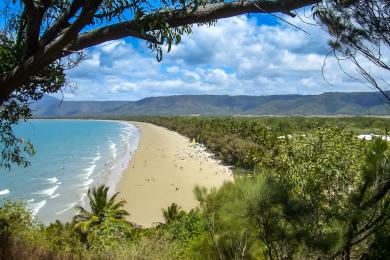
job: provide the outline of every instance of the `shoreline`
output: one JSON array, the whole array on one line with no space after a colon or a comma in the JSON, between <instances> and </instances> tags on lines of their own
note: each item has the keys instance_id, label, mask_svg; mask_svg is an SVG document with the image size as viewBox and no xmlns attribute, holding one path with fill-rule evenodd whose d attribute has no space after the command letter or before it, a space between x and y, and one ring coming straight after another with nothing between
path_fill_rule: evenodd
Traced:
<instances>
[{"instance_id":1,"label":"shoreline","mask_svg":"<svg viewBox=\"0 0 390 260\"><path fill-rule=\"evenodd\" d=\"M106 122L123 125L127 130L134 129L134 132L125 132L129 134L126 139L128 139L128 145L125 153L119 154L116 153L116 143L111 143L114 147L115 153L115 157L114 161L108 161L105 163L106 169L104 169L105 174L101 176L93 176L89 185L88 189L92 187L96 187L103 184L109 187L108 195L112 195L116 193L119 185L122 178L123 173L128 166L128 164L137 149L139 144L140 138L139 128L130 122L122 120L97 120L91 119L92 121L101 122ZM80 200L75 202L73 206L68 208L67 210L72 208L79 203L84 207L89 207L89 203L86 190L86 192L81 193ZM91 176L95 171L96 164L93 164L94 168L90 174ZM100 158L100 152L99 154L99 160Z\"/></svg>"},{"instance_id":2,"label":"shoreline","mask_svg":"<svg viewBox=\"0 0 390 260\"><path fill-rule=\"evenodd\" d=\"M3 175L0 193L0 204L5 199L23 202L32 213L36 219L45 224L53 223L55 220L70 221L76 213L75 206L79 205L88 208L89 204L87 193L88 189L99 184L104 184L110 187L110 193L114 193L131 158L137 148L139 140L139 129L133 124L124 120L95 120L51 119L32 119L27 122L21 123L18 130L24 138L31 139L39 151L38 156L28 158L33 164L27 168L19 167L12 168L11 174ZM26 183L30 184L25 187Z\"/></svg>"},{"instance_id":3,"label":"shoreline","mask_svg":"<svg viewBox=\"0 0 390 260\"><path fill-rule=\"evenodd\" d=\"M114 164L104 164L106 174L96 174L96 161L102 162L101 157L101 151L93 154L87 167L80 170L80 175L86 176L81 183L74 187L84 186L84 182L88 182L90 187L104 184L110 187L110 195L120 191L118 199L123 199L127 201L125 208L130 214L128 220L140 226L149 227L164 220L161 210L175 202L184 210L188 211L199 206L192 189L197 185L208 188L219 187L226 181L233 181L233 175L229 167L220 164L218 160L202 146L191 142L188 138L166 128L147 123L122 120L86 119L32 119L36 121L83 121L110 122L134 129L129 140L129 146L126 153L119 152ZM63 192L59 193L57 189L64 187L62 177L57 175L53 184L51 179L48 183L56 186L44 188L36 192L46 191L55 187L46 197L36 201L28 199L29 206L36 216L45 205L48 198L58 200L60 196L61 206L53 212L54 218L39 218L46 224L50 223L56 219L63 221L70 221L74 214L74 205L80 205L88 208L87 190L74 193L77 198L70 202L64 201ZM8 196L11 191L5 187L0 190L0 196ZM50 175L50 179L55 178Z\"/></svg>"},{"instance_id":4,"label":"shoreline","mask_svg":"<svg viewBox=\"0 0 390 260\"><path fill-rule=\"evenodd\" d=\"M193 189L197 185L203 186L208 188L219 187L226 181L233 181L233 176L231 171L228 167L221 164L209 153L205 149L198 145L191 143L189 139L177 133L162 127L147 123L135 122L126 122L133 124L139 129L140 137L138 146L134 153L130 159L128 167L123 171L121 179L118 184L116 191L120 192L119 197L126 200L125 208L130 214L127 220L144 227L150 227L157 223L164 221L161 209L168 207L173 202L178 204L182 209L187 211L199 205L193 193Z\"/></svg>"},{"instance_id":5,"label":"shoreline","mask_svg":"<svg viewBox=\"0 0 390 260\"><path fill-rule=\"evenodd\" d=\"M127 126L135 130L128 136L128 140L131 136L132 140L128 142L127 152L120 157L112 166L105 178L104 182L110 189L108 193L112 195L117 191L122 178L124 172L128 167L129 163L137 150L140 142L141 136L139 128L131 122L122 120L95 120L100 121L119 123Z\"/></svg>"}]
</instances>

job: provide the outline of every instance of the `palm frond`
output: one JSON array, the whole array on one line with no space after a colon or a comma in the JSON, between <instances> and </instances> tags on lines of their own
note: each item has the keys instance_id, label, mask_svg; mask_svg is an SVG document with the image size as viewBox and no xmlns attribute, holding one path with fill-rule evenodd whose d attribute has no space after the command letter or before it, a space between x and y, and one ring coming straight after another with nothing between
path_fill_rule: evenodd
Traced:
<instances>
[{"instance_id":1,"label":"palm frond","mask_svg":"<svg viewBox=\"0 0 390 260\"><path fill-rule=\"evenodd\" d=\"M109 187L102 185L96 187L90 188L87 193L91 210L90 212L81 206L77 206L76 209L78 213L73 219L75 223L74 227L84 233L88 234L88 242L92 241L96 236L99 229L99 226L107 220L118 222L128 222L124 219L130 214L125 210L123 208L126 202L123 200L116 202L116 199L119 193L115 193L113 196L109 197L108 195Z\"/></svg>"}]
</instances>

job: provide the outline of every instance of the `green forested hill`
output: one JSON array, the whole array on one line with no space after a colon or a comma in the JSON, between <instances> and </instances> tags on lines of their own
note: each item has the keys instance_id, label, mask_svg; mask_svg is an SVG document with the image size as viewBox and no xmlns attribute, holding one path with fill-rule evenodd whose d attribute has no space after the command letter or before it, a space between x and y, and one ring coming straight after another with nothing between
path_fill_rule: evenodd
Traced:
<instances>
[{"instance_id":1,"label":"green forested hill","mask_svg":"<svg viewBox=\"0 0 390 260\"><path fill-rule=\"evenodd\" d=\"M184 95L160 97L152 97L134 101L61 101L55 98L47 96L42 100L32 106L34 115L43 116L66 115L76 116L79 115L365 115L369 114L378 115L390 115L390 106L382 95L378 92L340 93L326 93L318 95L283 95L261 96L238 96L216 95Z\"/></svg>"}]
</instances>

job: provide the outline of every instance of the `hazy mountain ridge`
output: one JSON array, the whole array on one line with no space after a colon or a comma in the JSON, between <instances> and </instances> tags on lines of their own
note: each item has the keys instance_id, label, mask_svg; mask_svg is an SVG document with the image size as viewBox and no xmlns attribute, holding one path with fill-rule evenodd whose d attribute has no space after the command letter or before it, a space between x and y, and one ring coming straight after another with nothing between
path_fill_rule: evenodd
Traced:
<instances>
[{"instance_id":1,"label":"hazy mountain ridge","mask_svg":"<svg viewBox=\"0 0 390 260\"><path fill-rule=\"evenodd\" d=\"M101 116L106 115L214 115L337 115L341 114L346 115L390 115L390 106L382 94L378 92L339 93L335 92L333 93L325 93L318 95L282 95L260 96L238 96L216 95L183 95L145 98L137 101L63 101L46 95L42 100L32 105L33 115L38 116L66 116L97 115Z\"/></svg>"}]
</instances>

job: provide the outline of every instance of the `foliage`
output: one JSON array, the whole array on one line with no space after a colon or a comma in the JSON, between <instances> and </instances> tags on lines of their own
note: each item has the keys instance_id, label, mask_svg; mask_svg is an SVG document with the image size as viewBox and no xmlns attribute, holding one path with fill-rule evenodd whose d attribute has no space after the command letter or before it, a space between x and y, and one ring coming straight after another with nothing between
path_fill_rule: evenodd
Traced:
<instances>
[{"instance_id":1,"label":"foliage","mask_svg":"<svg viewBox=\"0 0 390 260\"><path fill-rule=\"evenodd\" d=\"M205 138L210 136L207 131L225 132L229 135L259 144L265 141L264 135L256 136L259 132L269 136L278 136L284 132L291 133L290 137L270 139L278 143L277 150L259 150L257 155L264 153L267 160L260 160L255 163L256 170L248 174L237 174L234 182L228 182L218 189L195 188L194 193L199 202L199 207L188 212L183 211L176 203L163 210L167 222L151 228L138 228L123 219L126 215L121 210L123 203L115 201L116 195L109 197L107 187L102 186L89 190L90 210L83 209L72 223L57 222L45 227L33 220L31 213L22 204L6 202L0 210L0 218L3 229L2 236L9 237L28 248L38 248L46 254L113 259L345 259L355 258L376 259L388 256L388 234L390 215L389 199L390 179L390 150L387 142L377 138L372 141L358 140L354 132L339 126L325 126L329 121L319 126L309 119L288 119L284 120L260 119L250 124L244 119L237 118L228 120L211 118L156 118L160 122L195 136ZM193 122L196 127L192 128L188 122ZM303 128L307 134L301 135Z\"/></svg>"},{"instance_id":2,"label":"foliage","mask_svg":"<svg viewBox=\"0 0 390 260\"><path fill-rule=\"evenodd\" d=\"M134 239L138 237L138 231L132 224L120 219L118 214L113 214L114 210L118 205L107 199L105 207L101 207L103 202L100 196L105 193L105 189L96 189L95 195L99 195L100 200L93 200L101 203L95 203L95 210L97 204L99 204L101 210L106 212L99 215L103 218L97 227L96 222L89 226L89 232L95 232L96 236L93 240L90 240L86 247L84 233L79 232L79 222L62 223L57 221L47 226L42 225L34 219L32 214L23 203L6 201L0 209L0 219L1 227L0 238L2 242L0 249L0 256L12 257L16 259L21 257L25 258L31 251L36 252L37 258L72 259L76 256L83 257L88 257L92 255L107 259L127 258L125 254L133 254ZM80 215L77 220L83 219Z\"/></svg>"},{"instance_id":3,"label":"foliage","mask_svg":"<svg viewBox=\"0 0 390 260\"><path fill-rule=\"evenodd\" d=\"M106 231L105 228L111 228L109 223L114 223L116 222L121 223L125 221L125 217L130 214L121 208L125 205L125 201L115 202L115 200L119 193L115 193L113 196L109 197L108 194L109 187L102 185L89 189L87 195L89 199L89 204L91 211L87 210L81 206L77 206L76 208L79 212L73 219L75 223L75 228L79 230L81 233L86 235L86 239L89 244L98 237L99 234Z\"/></svg>"},{"instance_id":4,"label":"foliage","mask_svg":"<svg viewBox=\"0 0 390 260\"><path fill-rule=\"evenodd\" d=\"M167 237L176 240L180 241L184 243L190 243L196 240L201 233L205 230L205 222L202 216L200 211L196 210L192 210L187 213L181 210L181 217L173 221L168 222L161 227L167 233Z\"/></svg>"},{"instance_id":5,"label":"foliage","mask_svg":"<svg viewBox=\"0 0 390 260\"><path fill-rule=\"evenodd\" d=\"M360 172L361 183L354 187L355 192L348 197L349 201L349 209L341 219L344 223L344 229L342 233L342 245L336 255L340 255L345 258L349 258L352 250L371 239L375 233L383 228L390 219L390 198L389 194L390 184L390 154L387 142L377 138L368 144L365 154L364 164Z\"/></svg>"},{"instance_id":6,"label":"foliage","mask_svg":"<svg viewBox=\"0 0 390 260\"><path fill-rule=\"evenodd\" d=\"M389 101L390 98L385 91L386 83L380 83L383 81L380 76L373 73L371 68L364 63L368 60L369 64L381 69L386 73L390 73L390 65L387 57L382 54L389 50L390 46L390 28L389 24L390 18L390 6L388 0L348 0L344 1L335 0L323 1L318 4L314 10L314 17L318 22L333 38L330 45L336 58L340 60L350 60L355 64L356 68L372 87L381 91Z\"/></svg>"},{"instance_id":7,"label":"foliage","mask_svg":"<svg viewBox=\"0 0 390 260\"><path fill-rule=\"evenodd\" d=\"M215 118L173 117L149 117L142 120L166 127L174 131L176 131L198 142L203 144L209 149L226 164L253 170L253 166L259 163L268 164L272 164L272 159L278 152L279 147L278 144L280 141L277 137L279 131L273 131L275 130L264 121L253 119Z\"/></svg>"},{"instance_id":8,"label":"foliage","mask_svg":"<svg viewBox=\"0 0 390 260\"><path fill-rule=\"evenodd\" d=\"M24 203L18 202L13 202L5 200L2 207L0 209L1 232L22 232L25 227L34 225L33 217L30 211L26 208Z\"/></svg>"},{"instance_id":9,"label":"foliage","mask_svg":"<svg viewBox=\"0 0 390 260\"><path fill-rule=\"evenodd\" d=\"M12 164L16 164L26 167L30 164L24 155L32 155L36 152L30 140L25 140L16 136L11 127L15 125L20 121L25 121L31 117L31 110L29 106L32 102L36 101L42 98L44 94L57 92L65 83L64 67L61 63L57 62L49 65L43 70L33 79L29 82L21 86L18 90L13 92L7 101L0 104L0 146L2 149L2 158L0 162L0 168L10 169ZM18 63L21 54L17 50L15 43L11 43L7 48L0 46L0 74L4 73L14 65Z\"/></svg>"},{"instance_id":10,"label":"foliage","mask_svg":"<svg viewBox=\"0 0 390 260\"><path fill-rule=\"evenodd\" d=\"M46 231L44 226L33 218L32 212L28 209L24 203L16 202L4 201L3 205L0 209L0 221L1 225L0 240L0 259L33 259L33 255L37 258L49 258L56 259L55 254L59 259L63 256L66 260L65 253L68 252L75 252L78 248L77 243L71 243L72 239L68 232L62 232L61 234L66 236L61 238L54 236L59 234L58 232L52 233L53 228L48 227ZM57 227L62 225L60 222L52 225ZM57 254L52 253L56 250Z\"/></svg>"},{"instance_id":11,"label":"foliage","mask_svg":"<svg viewBox=\"0 0 390 260\"><path fill-rule=\"evenodd\" d=\"M135 243L131 245L127 252L127 253L123 259L162 259L160 260L169 259L182 259L184 258L179 256L181 255L183 250L180 244L176 243L170 239L157 233L157 234L149 236L143 236L138 239Z\"/></svg>"},{"instance_id":12,"label":"foliage","mask_svg":"<svg viewBox=\"0 0 390 260\"><path fill-rule=\"evenodd\" d=\"M279 181L291 189L295 195L311 204L314 210L321 208L327 212L317 212L314 214L330 214L329 210L342 215L348 206L344 200L345 196L350 196L355 190L356 185L361 181L360 176L357 174L361 168L362 158L364 154L364 142L356 138L353 132L339 128L328 127L318 129L306 136L297 137L287 141L283 147L283 151L276 159L278 165L275 170Z\"/></svg>"},{"instance_id":13,"label":"foliage","mask_svg":"<svg viewBox=\"0 0 390 260\"><path fill-rule=\"evenodd\" d=\"M114 256L123 256L127 253L129 246L135 242L138 235L138 231L134 226L129 223L110 220L106 220L94 229L98 230L93 240L90 242L88 250L89 250L95 254L101 255Z\"/></svg>"},{"instance_id":14,"label":"foliage","mask_svg":"<svg viewBox=\"0 0 390 260\"><path fill-rule=\"evenodd\" d=\"M249 259L259 257L258 253L255 249L260 246L257 242L253 233L254 227L250 221L245 217L246 213L247 201L249 194L254 191L253 178L237 177L234 183L225 183L219 190L213 189L208 191L205 189L196 189L195 193L200 202L200 206L204 214L207 221L208 238L204 238L203 245L206 249L212 247L215 258L224 259ZM212 255L210 249L204 252L208 255Z\"/></svg>"},{"instance_id":15,"label":"foliage","mask_svg":"<svg viewBox=\"0 0 390 260\"><path fill-rule=\"evenodd\" d=\"M80 254L84 250L84 246L80 240L80 236L78 232L74 228L74 223L63 223L58 220L50 224L43 230L44 236L50 239L50 243L47 245L49 249L55 252L70 253L76 253Z\"/></svg>"},{"instance_id":16,"label":"foliage","mask_svg":"<svg viewBox=\"0 0 390 260\"><path fill-rule=\"evenodd\" d=\"M363 255L363 259L386 259L389 257L390 253L390 224L386 223L384 227L376 232L375 235L373 242L370 245L367 252Z\"/></svg>"},{"instance_id":17,"label":"foliage","mask_svg":"<svg viewBox=\"0 0 390 260\"><path fill-rule=\"evenodd\" d=\"M185 214L186 213L182 210L180 209L182 208L175 203L172 203L167 209L163 209L162 212L166 223L171 223L180 220Z\"/></svg>"},{"instance_id":18,"label":"foliage","mask_svg":"<svg viewBox=\"0 0 390 260\"><path fill-rule=\"evenodd\" d=\"M280 118L260 117L253 118L227 117L164 117L133 117L128 119L148 122L165 127L171 130L176 131L204 145L213 153L226 164L235 166L249 170L253 170L254 167L266 167L275 168L277 163L276 159L283 145L285 147L284 136L293 135L294 139L300 135L304 135L320 127L327 128L330 126L349 129L349 135L360 133L370 133L375 132L384 134L390 126L390 120L382 118L359 117L343 118L328 118L284 117ZM337 132L334 137L337 138ZM354 140L354 144L358 140ZM300 138L306 138L302 136Z\"/></svg>"}]
</instances>

